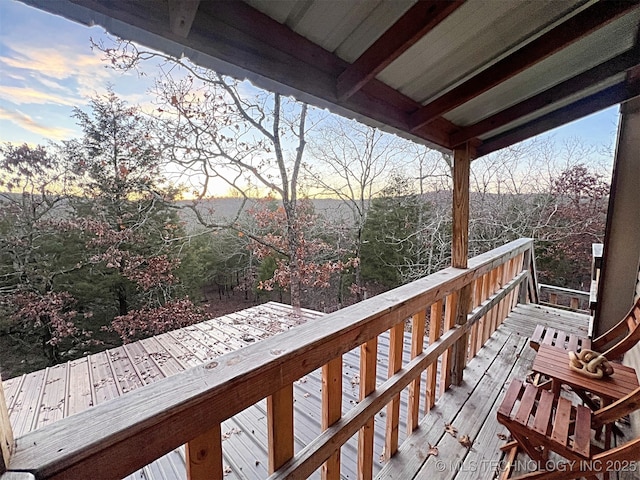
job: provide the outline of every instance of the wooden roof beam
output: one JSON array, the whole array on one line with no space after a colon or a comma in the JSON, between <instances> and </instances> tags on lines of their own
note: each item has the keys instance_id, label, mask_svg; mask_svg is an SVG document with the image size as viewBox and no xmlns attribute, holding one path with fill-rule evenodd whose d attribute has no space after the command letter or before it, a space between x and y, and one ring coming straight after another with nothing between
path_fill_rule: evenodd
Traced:
<instances>
[{"instance_id":1,"label":"wooden roof beam","mask_svg":"<svg viewBox=\"0 0 640 480\"><path fill-rule=\"evenodd\" d=\"M425 105L410 116L411 131L417 131L435 119L485 92L566 47L632 10L638 7L639 0L617 1L600 1L580 12L524 46L433 101Z\"/></svg>"},{"instance_id":2,"label":"wooden roof beam","mask_svg":"<svg viewBox=\"0 0 640 480\"><path fill-rule=\"evenodd\" d=\"M337 95L336 86L339 75L346 71L350 64L243 2L224 2L225 8L220 8L215 3L203 2L191 36L205 54L211 48L213 56L285 85L314 96L338 107L352 111L402 131L409 133L409 114L419 108L421 104L374 78L367 82L349 98L342 100ZM444 118L439 118L419 132L411 132L417 137L449 149L449 134L456 128ZM213 49L202 40L206 39L215 43ZM224 44L224 49L216 46Z\"/></svg>"},{"instance_id":3,"label":"wooden roof beam","mask_svg":"<svg viewBox=\"0 0 640 480\"><path fill-rule=\"evenodd\" d=\"M183 38L187 37L190 31L198 9L201 0L168 0L170 27L171 32Z\"/></svg>"},{"instance_id":4,"label":"wooden roof beam","mask_svg":"<svg viewBox=\"0 0 640 480\"><path fill-rule=\"evenodd\" d=\"M640 95L640 79L636 78L633 82L623 81L571 104L541 117L526 124L487 140L477 148L477 157L482 156L524 140L606 108L629 100Z\"/></svg>"},{"instance_id":5,"label":"wooden roof beam","mask_svg":"<svg viewBox=\"0 0 640 480\"><path fill-rule=\"evenodd\" d=\"M337 84L338 99L345 101L407 50L464 3L464 0L424 0L418 2L406 12L355 61L338 77Z\"/></svg>"},{"instance_id":6,"label":"wooden roof beam","mask_svg":"<svg viewBox=\"0 0 640 480\"><path fill-rule=\"evenodd\" d=\"M626 71L640 64L640 49L636 47L584 72L532 97L495 114L472 125L466 126L451 135L451 145L457 146L467 141L508 124L516 120L570 96L578 92L618 74Z\"/></svg>"}]
</instances>

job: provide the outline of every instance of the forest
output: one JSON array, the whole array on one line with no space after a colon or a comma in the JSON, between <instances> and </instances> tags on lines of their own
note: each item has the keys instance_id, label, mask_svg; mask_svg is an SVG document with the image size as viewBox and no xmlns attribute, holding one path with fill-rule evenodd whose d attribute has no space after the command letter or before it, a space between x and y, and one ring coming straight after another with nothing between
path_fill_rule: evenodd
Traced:
<instances>
[{"instance_id":1,"label":"forest","mask_svg":"<svg viewBox=\"0 0 640 480\"><path fill-rule=\"evenodd\" d=\"M347 119L340 118L283 96L262 91L179 60L139 49L126 41L111 46L96 45L112 68L133 72L146 62L158 62L164 66L146 105L131 105L112 91L91 97L88 108L75 107L74 116L82 134L77 138L49 145L5 144L0 149L0 365L6 378L179 327L268 300L329 312L442 269L450 264L452 157ZM534 140L473 161L471 183L470 255L476 255L520 237L535 238L539 279L547 283L587 291L590 279L591 244L603 241L609 184L590 161L595 150L578 142L561 145Z\"/></svg>"}]
</instances>

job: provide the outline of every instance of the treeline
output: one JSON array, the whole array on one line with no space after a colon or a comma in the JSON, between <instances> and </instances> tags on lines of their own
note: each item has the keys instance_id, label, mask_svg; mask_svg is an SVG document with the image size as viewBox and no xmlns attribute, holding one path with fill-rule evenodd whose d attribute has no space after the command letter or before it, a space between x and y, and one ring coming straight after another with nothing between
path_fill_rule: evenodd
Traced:
<instances>
[{"instance_id":1,"label":"treeline","mask_svg":"<svg viewBox=\"0 0 640 480\"><path fill-rule=\"evenodd\" d=\"M162 58L187 74L161 77L153 94L157 109L147 113L125 103L112 92L92 98L88 111L73 110L82 134L79 138L47 147L4 145L0 166L0 292L0 360L5 366L27 352L34 357L30 369L81 355L85 352L169 330L204 319L203 290L241 295L256 302L268 297L329 312L450 265L452 158L351 121L325 115L298 101L261 91L241 93L239 83L176 59ZM603 238L608 184L586 164L592 152L577 144L549 151L548 145L533 142L472 162L470 246L472 256L523 236L536 238L538 269L543 280L558 285L585 289L589 278L590 244ZM125 43L103 51L115 68L136 69L140 61L158 56ZM231 194L238 199L238 211L220 217L209 197ZM343 214L322 215L314 208L313 197L332 197L341 205Z\"/></svg>"}]
</instances>

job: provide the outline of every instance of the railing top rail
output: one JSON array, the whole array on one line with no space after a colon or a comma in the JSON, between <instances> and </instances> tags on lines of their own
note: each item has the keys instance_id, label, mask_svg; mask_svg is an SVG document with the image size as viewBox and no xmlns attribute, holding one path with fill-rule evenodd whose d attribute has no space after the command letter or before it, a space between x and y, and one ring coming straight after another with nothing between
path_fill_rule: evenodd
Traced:
<instances>
[{"instance_id":1,"label":"railing top rail","mask_svg":"<svg viewBox=\"0 0 640 480\"><path fill-rule=\"evenodd\" d=\"M551 292L557 292L560 294L571 296L572 295L578 297L583 298L588 300L590 292L573 289L551 285L547 284L539 283L540 290L547 290Z\"/></svg>"},{"instance_id":2,"label":"railing top rail","mask_svg":"<svg viewBox=\"0 0 640 480\"><path fill-rule=\"evenodd\" d=\"M217 358L213 361L159 381L18 438L17 448L9 469L34 472L38 478L53 478L62 471L67 478L79 478L89 470L94 478L115 478L130 474L129 470L119 471L112 459L121 459L120 465L140 468L292 382L363 343L534 246L532 239L520 239L470 259L468 269L448 268L418 280L270 338Z\"/></svg>"}]
</instances>

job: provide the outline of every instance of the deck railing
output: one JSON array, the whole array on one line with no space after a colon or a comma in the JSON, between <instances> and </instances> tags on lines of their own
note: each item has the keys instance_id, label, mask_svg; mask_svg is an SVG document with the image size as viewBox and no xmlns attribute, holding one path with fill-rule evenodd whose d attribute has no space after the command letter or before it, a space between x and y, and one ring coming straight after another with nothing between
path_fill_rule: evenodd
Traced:
<instances>
[{"instance_id":1,"label":"deck railing","mask_svg":"<svg viewBox=\"0 0 640 480\"><path fill-rule=\"evenodd\" d=\"M340 447L358 433L358 478L372 478L374 417L386 407L385 457L392 457L398 448L399 401L402 390L408 388L409 405L407 423L409 432L416 429L420 420L452 383L461 382L464 365L476 354L518 301L536 300L535 277L529 273L533 264L533 240L521 239L471 259L467 269L449 268L234 352L49 425L19 438L9 463L9 471L30 472L40 479L77 478L120 479L185 443L189 479L224 478L220 423L267 397L268 456L271 479L306 478L320 467L324 479L340 479ZM293 382L322 367L322 433L299 452L294 453ZM360 350L360 401L344 415L342 405L342 355L359 346ZM390 330L388 380L376 386L377 336ZM403 337L406 326L411 326L411 361L402 364ZM428 319L428 345L424 344Z\"/></svg>"},{"instance_id":2,"label":"deck railing","mask_svg":"<svg viewBox=\"0 0 640 480\"><path fill-rule=\"evenodd\" d=\"M540 303L544 305L549 305L557 308L584 313L590 313L590 292L583 291L551 285L540 283L539 290L541 297Z\"/></svg>"}]
</instances>

